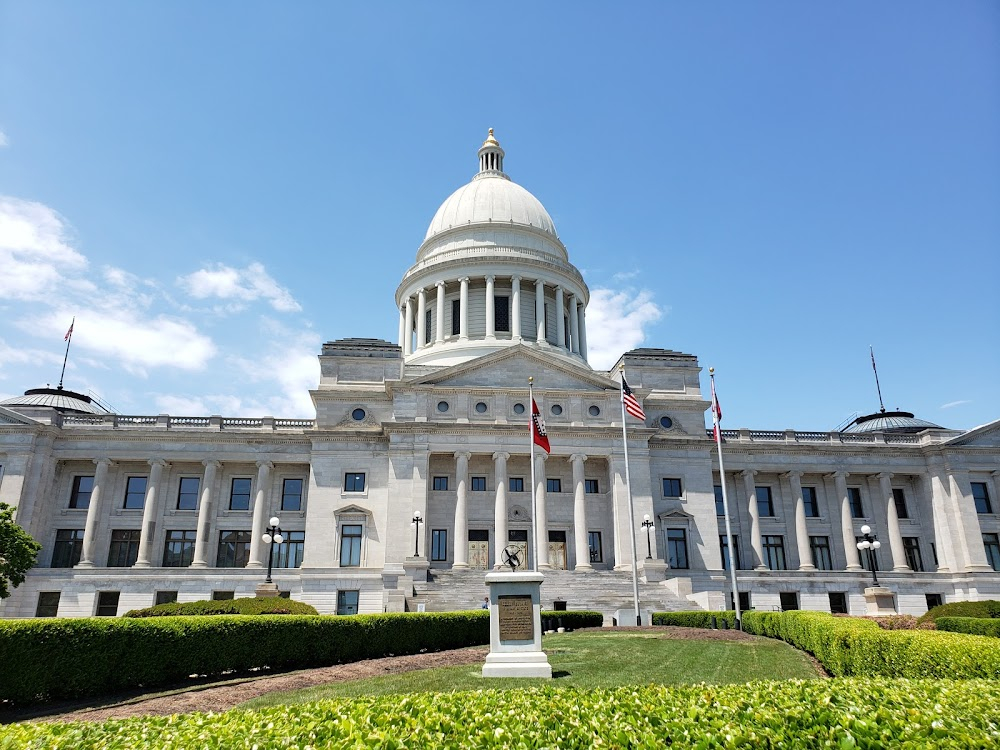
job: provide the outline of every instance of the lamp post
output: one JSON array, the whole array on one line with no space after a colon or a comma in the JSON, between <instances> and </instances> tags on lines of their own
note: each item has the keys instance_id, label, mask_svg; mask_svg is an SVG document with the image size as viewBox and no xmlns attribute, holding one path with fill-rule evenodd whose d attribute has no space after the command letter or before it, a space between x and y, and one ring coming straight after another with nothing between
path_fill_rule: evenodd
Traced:
<instances>
[{"instance_id":1,"label":"lamp post","mask_svg":"<svg viewBox=\"0 0 1000 750\"><path fill-rule=\"evenodd\" d=\"M270 526L262 536L263 543L271 545L268 557L268 568L266 581L267 585L272 583L272 573L274 550L274 544L280 545L284 540L278 517L271 517L269 520Z\"/></svg>"},{"instance_id":2,"label":"lamp post","mask_svg":"<svg viewBox=\"0 0 1000 750\"><path fill-rule=\"evenodd\" d=\"M646 529L647 541L647 560L652 559L651 552L650 529L655 525L648 514L645 514L641 526Z\"/></svg>"},{"instance_id":3,"label":"lamp post","mask_svg":"<svg viewBox=\"0 0 1000 750\"><path fill-rule=\"evenodd\" d=\"M867 551L870 566L873 578L873 585L878 588L879 585L877 577L875 550L879 549L881 544L877 539L875 535L871 534L871 527L867 525L862 525L861 530L864 540L857 543L857 548L861 551Z\"/></svg>"},{"instance_id":4,"label":"lamp post","mask_svg":"<svg viewBox=\"0 0 1000 750\"><path fill-rule=\"evenodd\" d=\"M419 557L419 526L423 521L419 510L414 512L414 516L411 525L415 530L415 540L414 557Z\"/></svg>"}]
</instances>

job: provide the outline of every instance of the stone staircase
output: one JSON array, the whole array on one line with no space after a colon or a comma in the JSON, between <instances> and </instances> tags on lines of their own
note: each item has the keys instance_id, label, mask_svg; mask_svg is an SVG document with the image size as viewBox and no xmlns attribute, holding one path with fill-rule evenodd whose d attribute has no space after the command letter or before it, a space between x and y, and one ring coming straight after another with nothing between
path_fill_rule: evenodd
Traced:
<instances>
[{"instance_id":1,"label":"stone staircase","mask_svg":"<svg viewBox=\"0 0 1000 750\"><path fill-rule=\"evenodd\" d=\"M540 588L542 609L553 609L555 599L562 599L569 610L595 610L604 613L605 623L610 625L618 610L633 610L632 578L630 572L597 570L586 572L552 570L543 572L544 580ZM427 581L414 581L413 595L406 597L406 611L417 611L421 602L427 612L456 611L480 608L488 589L485 583L486 570L430 570ZM640 610L673 611L698 609L697 605L669 590L667 583L645 583L639 582Z\"/></svg>"}]
</instances>

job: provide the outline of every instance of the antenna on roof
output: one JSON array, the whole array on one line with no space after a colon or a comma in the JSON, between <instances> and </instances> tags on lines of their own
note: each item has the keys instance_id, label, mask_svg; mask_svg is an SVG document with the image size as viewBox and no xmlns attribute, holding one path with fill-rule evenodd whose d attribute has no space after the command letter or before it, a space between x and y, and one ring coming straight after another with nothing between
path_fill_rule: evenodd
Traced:
<instances>
[{"instance_id":1,"label":"antenna on roof","mask_svg":"<svg viewBox=\"0 0 1000 750\"><path fill-rule=\"evenodd\" d=\"M870 344L870 350L873 370L875 374L876 384L880 402L880 412L883 413L886 411L884 405L880 388L877 371L876 363L872 346Z\"/></svg>"},{"instance_id":2,"label":"antenna on roof","mask_svg":"<svg viewBox=\"0 0 1000 750\"><path fill-rule=\"evenodd\" d=\"M68 358L68 353L75 323L75 315L71 322L71 324L63 339L66 341L66 349L58 388L60 391L63 387L63 383L66 366Z\"/></svg>"}]
</instances>

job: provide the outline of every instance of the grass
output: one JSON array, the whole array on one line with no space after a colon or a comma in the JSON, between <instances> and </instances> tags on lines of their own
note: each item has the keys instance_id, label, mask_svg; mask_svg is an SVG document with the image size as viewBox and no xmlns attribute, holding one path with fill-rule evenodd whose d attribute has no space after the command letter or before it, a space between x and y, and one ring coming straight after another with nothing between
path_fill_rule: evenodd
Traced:
<instances>
[{"instance_id":1,"label":"grass","mask_svg":"<svg viewBox=\"0 0 1000 750\"><path fill-rule=\"evenodd\" d=\"M654 684L674 685L704 682L714 684L742 683L758 680L814 679L820 676L806 655L783 642L762 638L746 641L677 640L665 638L656 633L587 631L544 636L543 645L553 669L552 686L590 689ZM545 683L536 679L483 679L479 664L416 671L265 695L248 702L242 706L253 708L336 698L409 693L536 687Z\"/></svg>"}]
</instances>

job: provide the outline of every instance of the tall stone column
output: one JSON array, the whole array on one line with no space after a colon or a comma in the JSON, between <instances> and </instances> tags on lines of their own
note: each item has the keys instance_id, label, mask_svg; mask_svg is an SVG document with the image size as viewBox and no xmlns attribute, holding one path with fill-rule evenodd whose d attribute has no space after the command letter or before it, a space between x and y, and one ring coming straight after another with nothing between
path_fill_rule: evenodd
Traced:
<instances>
[{"instance_id":1,"label":"tall stone column","mask_svg":"<svg viewBox=\"0 0 1000 750\"><path fill-rule=\"evenodd\" d=\"M95 459L96 468L94 482L86 519L81 559L76 567L85 568L95 568L96 544L96 539L103 512L102 508L107 487L108 470L112 462L107 458Z\"/></svg>"},{"instance_id":2,"label":"tall stone column","mask_svg":"<svg viewBox=\"0 0 1000 750\"><path fill-rule=\"evenodd\" d=\"M405 349L405 338L406 324L405 307L400 307L399 331L398 336L398 343L400 347Z\"/></svg>"},{"instance_id":3,"label":"tall stone column","mask_svg":"<svg viewBox=\"0 0 1000 750\"><path fill-rule=\"evenodd\" d=\"M587 349L586 326L585 308L582 304L579 309L580 348L580 354L585 361L587 358Z\"/></svg>"},{"instance_id":4,"label":"tall stone column","mask_svg":"<svg viewBox=\"0 0 1000 750\"><path fill-rule=\"evenodd\" d=\"M970 572L992 572L992 568L987 561L979 515L976 511L974 500L971 495L971 480L965 471L949 470L951 494L954 499L953 504L956 509L966 541L968 552L968 563L966 570ZM969 493L965 493L965 488L969 488Z\"/></svg>"},{"instance_id":5,"label":"tall stone column","mask_svg":"<svg viewBox=\"0 0 1000 750\"><path fill-rule=\"evenodd\" d=\"M457 493L455 515L455 541L453 569L464 569L468 568L468 492L468 469L471 452L456 452L454 456L456 460L456 473Z\"/></svg>"},{"instance_id":6,"label":"tall stone column","mask_svg":"<svg viewBox=\"0 0 1000 750\"><path fill-rule=\"evenodd\" d=\"M215 512L214 488L217 472L221 464L216 460L207 460L203 462L205 470L201 485L197 532L194 557L191 568L203 568L208 567L208 552L213 519ZM409 309L409 300L406 305Z\"/></svg>"},{"instance_id":7,"label":"tall stone column","mask_svg":"<svg viewBox=\"0 0 1000 750\"><path fill-rule=\"evenodd\" d=\"M265 566L265 548L270 549L261 538L265 531L269 517L270 495L270 473L274 466L269 460L261 460L257 462L258 472L256 483L256 489L253 513L252 534L249 559L246 568L261 568Z\"/></svg>"},{"instance_id":8,"label":"tall stone column","mask_svg":"<svg viewBox=\"0 0 1000 750\"><path fill-rule=\"evenodd\" d=\"M856 546L856 540L853 525L853 517L851 511L849 495L846 481L849 474L845 471L836 471L831 475L834 479L836 494L840 502L840 518L842 539L845 550L846 570L855 571L863 569L860 560L859 552Z\"/></svg>"},{"instance_id":9,"label":"tall stone column","mask_svg":"<svg viewBox=\"0 0 1000 750\"><path fill-rule=\"evenodd\" d=\"M520 276L513 276L511 280L512 289L511 294L511 303L512 309L511 313L512 337L513 341L521 341L521 336L520 280Z\"/></svg>"},{"instance_id":10,"label":"tall stone column","mask_svg":"<svg viewBox=\"0 0 1000 750\"><path fill-rule=\"evenodd\" d=\"M593 570L589 560L589 543L586 510L585 478L584 463L587 459L587 455L578 453L570 455L574 487L574 532L576 552L576 570Z\"/></svg>"},{"instance_id":11,"label":"tall stone column","mask_svg":"<svg viewBox=\"0 0 1000 750\"><path fill-rule=\"evenodd\" d=\"M990 500L993 507L994 512L1000 511L1000 470L991 472L991 486L992 491Z\"/></svg>"},{"instance_id":12,"label":"tall stone column","mask_svg":"<svg viewBox=\"0 0 1000 750\"><path fill-rule=\"evenodd\" d=\"M413 347L413 311L411 298L407 298L404 305L405 313L405 336L402 342L404 356L412 353Z\"/></svg>"},{"instance_id":13,"label":"tall stone column","mask_svg":"<svg viewBox=\"0 0 1000 750\"><path fill-rule=\"evenodd\" d=\"M556 317L557 345L561 348L566 348L565 328L564 293L563 286L557 286L555 290L556 300Z\"/></svg>"},{"instance_id":14,"label":"tall stone column","mask_svg":"<svg viewBox=\"0 0 1000 750\"><path fill-rule=\"evenodd\" d=\"M544 281L538 278L535 282L535 310L536 332L536 339L539 344L545 341L545 316L544 293Z\"/></svg>"},{"instance_id":15,"label":"tall stone column","mask_svg":"<svg viewBox=\"0 0 1000 750\"><path fill-rule=\"evenodd\" d=\"M573 294L570 299L570 315L569 315L571 327L571 351L576 354L580 354L579 330L580 332L579 321L579 305L577 295Z\"/></svg>"},{"instance_id":16,"label":"tall stone column","mask_svg":"<svg viewBox=\"0 0 1000 750\"><path fill-rule=\"evenodd\" d=\"M756 497L754 476L757 472L753 470L742 470L741 475L744 481L745 491L748 497L749 513L751 522L750 535L751 550L753 559L752 564L755 570L766 570L767 566L763 563L763 551L760 527L760 520Z\"/></svg>"},{"instance_id":17,"label":"tall stone column","mask_svg":"<svg viewBox=\"0 0 1000 750\"><path fill-rule=\"evenodd\" d=\"M438 281L436 284L437 291L436 308L436 321L435 342L439 344L444 342L445 322L445 281Z\"/></svg>"},{"instance_id":18,"label":"tall stone column","mask_svg":"<svg viewBox=\"0 0 1000 750\"><path fill-rule=\"evenodd\" d=\"M151 466L144 503L142 526L139 548L136 561L133 567L146 568L151 566L151 552L158 514L159 487L162 478L163 468L168 464L162 459L152 459L148 462Z\"/></svg>"},{"instance_id":19,"label":"tall stone column","mask_svg":"<svg viewBox=\"0 0 1000 750\"><path fill-rule=\"evenodd\" d=\"M816 568L812 561L801 483L802 471L791 471L786 473L795 503L795 530L796 542L799 559L799 570L815 570Z\"/></svg>"},{"instance_id":20,"label":"tall stone column","mask_svg":"<svg viewBox=\"0 0 1000 750\"><path fill-rule=\"evenodd\" d=\"M464 341L468 339L468 319L469 277L462 277L460 280L460 318L459 337L460 341Z\"/></svg>"},{"instance_id":21,"label":"tall stone column","mask_svg":"<svg viewBox=\"0 0 1000 750\"><path fill-rule=\"evenodd\" d=\"M494 293L495 277L489 274L486 278L486 307L485 311L486 325L486 338L495 338L495 291Z\"/></svg>"},{"instance_id":22,"label":"tall stone column","mask_svg":"<svg viewBox=\"0 0 1000 750\"><path fill-rule=\"evenodd\" d=\"M545 465L548 455L543 450L535 453L536 467L536 486L534 490L536 495L534 527L535 531L536 570L547 570L551 568L548 561L548 546L547 513L546 501L547 497L547 487Z\"/></svg>"},{"instance_id":23,"label":"tall stone column","mask_svg":"<svg viewBox=\"0 0 1000 750\"><path fill-rule=\"evenodd\" d=\"M495 556L494 569L503 569L502 553L508 543L508 505L507 501L508 485L508 477L507 462L510 457L510 453L504 452L494 452L493 457L495 464L495 513L494 517L495 525Z\"/></svg>"},{"instance_id":24,"label":"tall stone column","mask_svg":"<svg viewBox=\"0 0 1000 750\"><path fill-rule=\"evenodd\" d=\"M879 482L879 490L887 509L887 523L890 548L893 564L893 571L909 571L910 569L906 562L905 554L899 521L891 486L892 472L882 472L877 475Z\"/></svg>"},{"instance_id":25,"label":"tall stone column","mask_svg":"<svg viewBox=\"0 0 1000 750\"><path fill-rule=\"evenodd\" d=\"M420 289L418 293L417 328L417 334L416 349L420 349L426 346L426 289Z\"/></svg>"}]
</instances>

